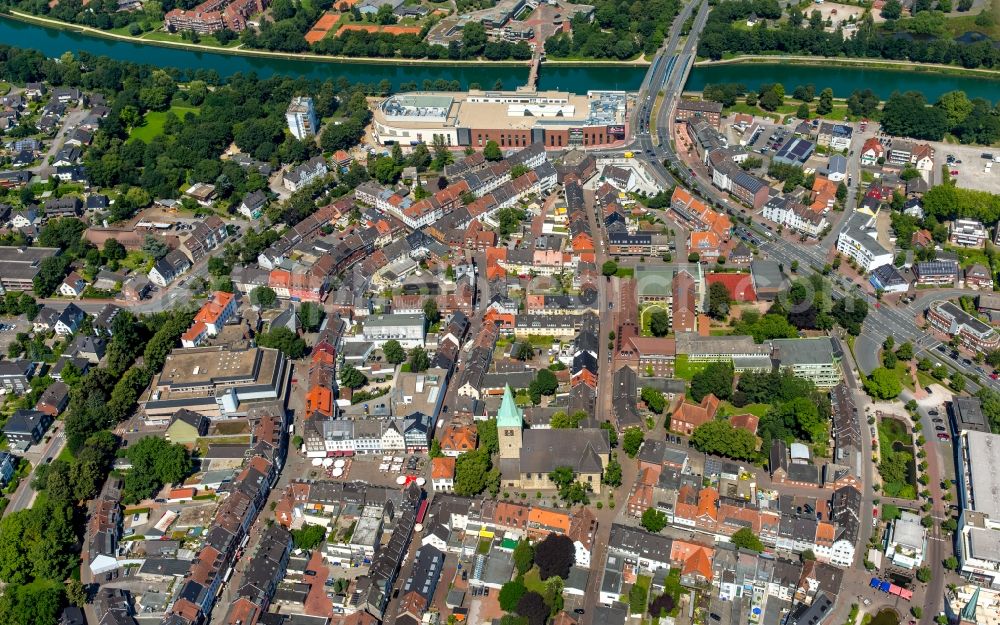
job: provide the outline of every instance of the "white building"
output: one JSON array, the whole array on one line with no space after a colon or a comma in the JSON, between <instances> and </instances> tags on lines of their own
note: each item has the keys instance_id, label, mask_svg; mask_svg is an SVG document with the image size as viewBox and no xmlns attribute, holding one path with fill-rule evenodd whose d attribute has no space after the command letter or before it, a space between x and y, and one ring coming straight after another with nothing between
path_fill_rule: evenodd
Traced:
<instances>
[{"instance_id":1,"label":"white building","mask_svg":"<svg viewBox=\"0 0 1000 625\"><path fill-rule=\"evenodd\" d=\"M1000 463L1000 435L974 431L967 431L955 439L959 446L957 465L959 504L961 511L957 533L957 544L956 555L959 561L959 572L968 579L983 586L1000 590L1000 498L996 497L1000 489L1000 476L995 469Z\"/></svg>"},{"instance_id":2,"label":"white building","mask_svg":"<svg viewBox=\"0 0 1000 625\"><path fill-rule=\"evenodd\" d=\"M373 343L380 348L386 342L393 339L397 340L404 349L409 349L415 347L423 347L425 338L425 318L422 312L418 314L397 314L373 315L366 317L363 323L363 339Z\"/></svg>"},{"instance_id":3,"label":"white building","mask_svg":"<svg viewBox=\"0 0 1000 625\"><path fill-rule=\"evenodd\" d=\"M967 247L979 248L983 247L988 237L988 234L983 224L977 220L967 219L957 219L949 224L949 241L956 245Z\"/></svg>"},{"instance_id":4,"label":"white building","mask_svg":"<svg viewBox=\"0 0 1000 625\"><path fill-rule=\"evenodd\" d=\"M887 558L896 566L912 570L920 567L923 563L927 540L926 531L922 525L920 517L912 512L904 511L899 518L894 521L890 530L885 549Z\"/></svg>"},{"instance_id":5,"label":"white building","mask_svg":"<svg viewBox=\"0 0 1000 625\"><path fill-rule=\"evenodd\" d=\"M293 98L286 112L286 119L288 127L293 136L300 140L304 140L307 137L317 134L317 120L312 97L297 96Z\"/></svg>"},{"instance_id":6,"label":"white building","mask_svg":"<svg viewBox=\"0 0 1000 625\"><path fill-rule=\"evenodd\" d=\"M856 211L846 222L838 237L837 244L837 250L855 262L864 274L882 265L892 263L893 259L892 253L876 240L877 234L874 225L876 217Z\"/></svg>"},{"instance_id":7,"label":"white building","mask_svg":"<svg viewBox=\"0 0 1000 625\"><path fill-rule=\"evenodd\" d=\"M828 226L828 222L823 214L814 211L802 204L783 196L776 196L768 200L761 211L763 217L779 225L818 239L820 233Z\"/></svg>"}]
</instances>

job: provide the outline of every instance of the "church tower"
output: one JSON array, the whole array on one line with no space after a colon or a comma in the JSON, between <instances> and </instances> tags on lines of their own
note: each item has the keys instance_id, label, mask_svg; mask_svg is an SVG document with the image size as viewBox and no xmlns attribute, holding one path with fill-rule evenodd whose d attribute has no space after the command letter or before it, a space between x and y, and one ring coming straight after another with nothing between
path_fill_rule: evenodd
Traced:
<instances>
[{"instance_id":1,"label":"church tower","mask_svg":"<svg viewBox=\"0 0 1000 625\"><path fill-rule=\"evenodd\" d=\"M504 391L503 399L497 415L497 428L499 443L499 454L502 459L512 458L519 459L522 442L523 420L523 410L516 405L511 388L507 385Z\"/></svg>"}]
</instances>

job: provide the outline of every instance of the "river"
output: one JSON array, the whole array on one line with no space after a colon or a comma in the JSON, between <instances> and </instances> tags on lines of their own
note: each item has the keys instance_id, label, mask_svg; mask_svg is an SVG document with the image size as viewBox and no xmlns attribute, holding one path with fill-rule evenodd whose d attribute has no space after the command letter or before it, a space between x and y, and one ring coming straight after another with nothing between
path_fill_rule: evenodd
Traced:
<instances>
[{"instance_id":1,"label":"river","mask_svg":"<svg viewBox=\"0 0 1000 625\"><path fill-rule=\"evenodd\" d=\"M412 80L419 85L426 79L459 80L464 89L473 81L488 89L500 80L507 89L522 84L527 78L528 68L488 64L480 66L458 65L331 62L226 54L127 42L0 17L0 42L14 46L37 49L49 57L57 57L67 51L85 51L118 59L184 69L215 69L222 77L238 72L255 72L263 77L277 74L315 78L344 77L353 82L376 83L386 78L395 86ZM895 90L919 90L932 102L945 92L960 88L972 97L984 97L993 101L1000 95L1000 78L993 80L978 76L960 76L941 73L831 66L827 67L771 63L741 63L694 67L685 89L698 91L706 84L717 82L742 82L752 89L764 83L781 82L789 93L796 85L814 83L818 90L830 86L838 97L846 97L856 88L870 88L885 99ZM570 66L543 63L539 79L540 89L559 89L579 93L594 89L637 90L642 81L646 68L637 66Z\"/></svg>"}]
</instances>

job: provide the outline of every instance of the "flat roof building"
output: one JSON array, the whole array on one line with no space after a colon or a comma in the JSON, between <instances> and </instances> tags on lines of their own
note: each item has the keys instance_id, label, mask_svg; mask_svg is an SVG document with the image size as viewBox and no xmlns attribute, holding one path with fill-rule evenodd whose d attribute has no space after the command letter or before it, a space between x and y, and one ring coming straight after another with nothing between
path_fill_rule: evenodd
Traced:
<instances>
[{"instance_id":1,"label":"flat roof building","mask_svg":"<svg viewBox=\"0 0 1000 625\"><path fill-rule=\"evenodd\" d=\"M167 423L177 410L185 408L213 419L227 419L245 415L255 402L264 401L284 400L285 379L287 374L286 358L278 349L265 348L195 347L174 349L168 356L161 373L154 377L152 384L140 400L147 423Z\"/></svg>"},{"instance_id":2,"label":"flat roof building","mask_svg":"<svg viewBox=\"0 0 1000 625\"><path fill-rule=\"evenodd\" d=\"M990 423L982 411L982 404L978 398L970 397L956 397L950 405L953 429L955 433L961 433L969 431L973 431L991 433Z\"/></svg>"},{"instance_id":3,"label":"flat roof building","mask_svg":"<svg viewBox=\"0 0 1000 625\"><path fill-rule=\"evenodd\" d=\"M548 148L605 145L623 140L626 115L626 94L618 91L592 91L584 95L553 91L473 91L465 93L420 92L391 95L374 108L374 127L376 139L383 144L395 142L406 145L431 142L436 137L441 137L447 145L482 147L490 140L496 141L501 148L526 147L537 142Z\"/></svg>"},{"instance_id":4,"label":"flat roof building","mask_svg":"<svg viewBox=\"0 0 1000 625\"><path fill-rule=\"evenodd\" d=\"M814 338L778 339L772 340L773 352L773 357L780 369L790 368L796 376L811 380L819 388L831 388L837 385L842 379L842 372L839 360L835 357L832 343L830 337L818 337Z\"/></svg>"},{"instance_id":5,"label":"flat roof building","mask_svg":"<svg viewBox=\"0 0 1000 625\"><path fill-rule=\"evenodd\" d=\"M995 469L1000 463L1000 435L970 430L958 437L957 473L960 513L956 542L960 573L967 578L984 586L1000 588L1000 476Z\"/></svg>"},{"instance_id":6,"label":"flat roof building","mask_svg":"<svg viewBox=\"0 0 1000 625\"><path fill-rule=\"evenodd\" d=\"M62 251L58 248L42 247L11 247L0 247L0 292L11 291L29 291L33 289L33 278L37 275L42 261L47 258L57 255Z\"/></svg>"}]
</instances>

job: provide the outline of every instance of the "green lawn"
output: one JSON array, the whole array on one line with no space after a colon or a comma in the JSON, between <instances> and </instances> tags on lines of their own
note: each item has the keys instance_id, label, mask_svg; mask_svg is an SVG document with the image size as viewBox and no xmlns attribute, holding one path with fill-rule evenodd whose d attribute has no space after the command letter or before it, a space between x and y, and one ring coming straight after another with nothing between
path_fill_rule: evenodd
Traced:
<instances>
[{"instance_id":1,"label":"green lawn","mask_svg":"<svg viewBox=\"0 0 1000 625\"><path fill-rule=\"evenodd\" d=\"M688 354L680 354L676 356L675 365L675 377L688 380L691 380L695 374L700 372L706 368L709 363L695 362L688 362Z\"/></svg>"},{"instance_id":2,"label":"green lawn","mask_svg":"<svg viewBox=\"0 0 1000 625\"><path fill-rule=\"evenodd\" d=\"M6 82L0 81L0 96L5 95L10 91L11 86L10 84Z\"/></svg>"},{"instance_id":3,"label":"green lawn","mask_svg":"<svg viewBox=\"0 0 1000 625\"><path fill-rule=\"evenodd\" d=\"M616 276L620 278L629 278L634 277L634 269L626 267L619 267L617 271Z\"/></svg>"},{"instance_id":4,"label":"green lawn","mask_svg":"<svg viewBox=\"0 0 1000 625\"><path fill-rule=\"evenodd\" d=\"M173 106L167 111L148 112L145 116L145 125L133 129L130 134L130 138L136 138L147 143L156 137L162 134L168 112L173 112L178 118L183 119L186 114L190 112L196 115L200 112L198 107L178 106Z\"/></svg>"},{"instance_id":5,"label":"green lawn","mask_svg":"<svg viewBox=\"0 0 1000 625\"><path fill-rule=\"evenodd\" d=\"M727 401L722 401L720 404L720 409L724 409L728 415L733 415L749 413L761 418L767 413L770 408L770 404L762 403L754 403L741 407L736 407Z\"/></svg>"},{"instance_id":6,"label":"green lawn","mask_svg":"<svg viewBox=\"0 0 1000 625\"><path fill-rule=\"evenodd\" d=\"M120 266L135 271L140 271L144 273L148 272L152 267L153 262L151 257L143 252L139 251L131 251L127 253L127 257L120 262Z\"/></svg>"},{"instance_id":7,"label":"green lawn","mask_svg":"<svg viewBox=\"0 0 1000 625\"><path fill-rule=\"evenodd\" d=\"M893 371L899 380L902 386L912 391L915 390L911 375L910 375L907 364L901 361L898 361Z\"/></svg>"},{"instance_id":8,"label":"green lawn","mask_svg":"<svg viewBox=\"0 0 1000 625\"><path fill-rule=\"evenodd\" d=\"M544 596L545 594L545 586L539 575L539 570L537 566L533 566L523 577L523 582L528 590L536 592Z\"/></svg>"}]
</instances>

